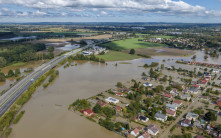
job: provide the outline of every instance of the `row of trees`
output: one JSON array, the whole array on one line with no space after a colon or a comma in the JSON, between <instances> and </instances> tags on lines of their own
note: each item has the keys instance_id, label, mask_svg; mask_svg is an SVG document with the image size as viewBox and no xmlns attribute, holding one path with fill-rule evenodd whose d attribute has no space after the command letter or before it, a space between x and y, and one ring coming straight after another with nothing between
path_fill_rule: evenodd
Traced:
<instances>
[{"instance_id":1,"label":"row of trees","mask_svg":"<svg viewBox=\"0 0 221 138\"><path fill-rule=\"evenodd\" d=\"M14 45L10 45L6 47L2 46L7 50L0 52L0 67L3 67L10 64L18 62L26 62L34 60L50 59L54 57L53 50L48 52L50 53L49 54L41 53L36 53L38 52L46 49L46 48L45 44L19 44Z\"/></svg>"}]
</instances>

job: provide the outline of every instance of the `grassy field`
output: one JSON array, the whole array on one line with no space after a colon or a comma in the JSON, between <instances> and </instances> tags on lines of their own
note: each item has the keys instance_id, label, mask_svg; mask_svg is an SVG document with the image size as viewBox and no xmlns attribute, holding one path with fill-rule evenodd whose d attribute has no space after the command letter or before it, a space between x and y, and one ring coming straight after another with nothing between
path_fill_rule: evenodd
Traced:
<instances>
[{"instance_id":1,"label":"grassy field","mask_svg":"<svg viewBox=\"0 0 221 138\"><path fill-rule=\"evenodd\" d=\"M115 51L111 51L109 52L104 55L98 55L98 57L104 59L106 61L117 61L130 60L134 59L141 58L140 56L128 54L126 53Z\"/></svg>"},{"instance_id":2,"label":"grassy field","mask_svg":"<svg viewBox=\"0 0 221 138\"><path fill-rule=\"evenodd\" d=\"M19 63L15 63L10 66L16 67L19 66L24 66L28 64L24 62L17 62Z\"/></svg>"},{"instance_id":3,"label":"grassy field","mask_svg":"<svg viewBox=\"0 0 221 138\"><path fill-rule=\"evenodd\" d=\"M139 38L131 38L133 39L129 39L114 41L107 43L101 45L110 48L108 49L117 50L122 50L131 49L144 48L151 47L164 46L161 44L148 42L138 41Z\"/></svg>"}]
</instances>

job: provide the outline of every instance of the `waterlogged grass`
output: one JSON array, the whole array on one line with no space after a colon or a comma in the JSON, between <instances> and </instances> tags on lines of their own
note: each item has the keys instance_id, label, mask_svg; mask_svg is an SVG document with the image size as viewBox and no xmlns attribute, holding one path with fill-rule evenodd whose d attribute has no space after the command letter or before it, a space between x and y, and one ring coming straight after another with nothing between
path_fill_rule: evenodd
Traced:
<instances>
[{"instance_id":1,"label":"waterlogged grass","mask_svg":"<svg viewBox=\"0 0 221 138\"><path fill-rule=\"evenodd\" d=\"M8 128L6 132L5 133L5 137L7 138L10 134L12 132L12 128Z\"/></svg>"},{"instance_id":2,"label":"waterlogged grass","mask_svg":"<svg viewBox=\"0 0 221 138\"><path fill-rule=\"evenodd\" d=\"M48 76L50 76L54 71L52 68L51 70L47 72L34 82L27 90L27 91L22 94L8 110L0 119L0 137L4 132L5 130L6 132L6 128L8 132L9 130L7 129L9 125L10 125L13 120L13 119L17 113L18 113L21 108L31 97L31 96L36 90L41 84L42 86L42 84Z\"/></svg>"},{"instance_id":3,"label":"waterlogged grass","mask_svg":"<svg viewBox=\"0 0 221 138\"><path fill-rule=\"evenodd\" d=\"M106 47L112 50L120 51L121 50L132 49L143 48L154 47L163 46L163 44L154 43L141 41L139 41L137 40L141 38L131 38L133 39L129 39L114 41L107 43L102 44L102 46Z\"/></svg>"},{"instance_id":4,"label":"waterlogged grass","mask_svg":"<svg viewBox=\"0 0 221 138\"><path fill-rule=\"evenodd\" d=\"M20 112L16 117L13 122L13 124L17 124L24 114L26 112L24 110Z\"/></svg>"},{"instance_id":5,"label":"waterlogged grass","mask_svg":"<svg viewBox=\"0 0 221 138\"><path fill-rule=\"evenodd\" d=\"M111 51L109 52L104 55L98 55L97 57L104 59L106 61L117 61L130 60L134 59L141 58L140 56L128 54L123 52L113 51Z\"/></svg>"}]
</instances>

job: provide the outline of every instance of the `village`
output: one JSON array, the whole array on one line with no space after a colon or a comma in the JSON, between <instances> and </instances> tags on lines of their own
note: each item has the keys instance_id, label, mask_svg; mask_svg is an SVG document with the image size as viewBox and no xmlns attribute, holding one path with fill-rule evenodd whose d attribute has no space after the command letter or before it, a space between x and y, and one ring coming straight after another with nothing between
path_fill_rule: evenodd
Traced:
<instances>
[{"instance_id":1,"label":"village","mask_svg":"<svg viewBox=\"0 0 221 138\"><path fill-rule=\"evenodd\" d=\"M172 67L164 67L164 63L154 68L147 67L145 72L141 73L140 79L132 80L125 83L117 82L115 88L107 90L87 99L77 100L72 104L70 105L69 109L104 127L109 130L114 132L124 137L132 137L145 138L158 137L162 138L169 137L186 137L190 138L194 137L198 138L211 137L220 137L221 129L221 115L220 111L221 107L220 87L218 87L214 84L221 83L220 76L218 76L221 70L210 68L194 68L194 70L188 70Z\"/></svg>"}]
</instances>

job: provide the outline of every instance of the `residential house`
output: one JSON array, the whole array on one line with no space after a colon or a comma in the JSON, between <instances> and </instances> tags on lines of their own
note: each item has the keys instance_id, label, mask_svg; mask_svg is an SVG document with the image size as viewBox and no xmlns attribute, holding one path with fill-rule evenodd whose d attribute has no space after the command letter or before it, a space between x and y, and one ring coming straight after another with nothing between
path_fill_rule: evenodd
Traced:
<instances>
[{"instance_id":1,"label":"residential house","mask_svg":"<svg viewBox=\"0 0 221 138\"><path fill-rule=\"evenodd\" d=\"M146 130L143 134L138 137L139 138L151 138L150 134L149 134Z\"/></svg>"},{"instance_id":2,"label":"residential house","mask_svg":"<svg viewBox=\"0 0 221 138\"><path fill-rule=\"evenodd\" d=\"M117 106L115 107L116 111L121 111L122 110L121 107Z\"/></svg>"},{"instance_id":3,"label":"residential house","mask_svg":"<svg viewBox=\"0 0 221 138\"><path fill-rule=\"evenodd\" d=\"M182 94L184 95L181 95L180 99L181 97L181 99L189 101L191 98L191 96L187 94Z\"/></svg>"},{"instance_id":4,"label":"residential house","mask_svg":"<svg viewBox=\"0 0 221 138\"><path fill-rule=\"evenodd\" d=\"M176 104L179 108L182 104L182 101L178 100L174 100L173 103L174 104Z\"/></svg>"},{"instance_id":5,"label":"residential house","mask_svg":"<svg viewBox=\"0 0 221 138\"><path fill-rule=\"evenodd\" d=\"M140 127L138 127L136 128L130 132L130 134L136 136L134 137L138 136L139 132L143 129Z\"/></svg>"},{"instance_id":6,"label":"residential house","mask_svg":"<svg viewBox=\"0 0 221 138\"><path fill-rule=\"evenodd\" d=\"M199 85L194 85L190 87L188 91L190 92L188 93L197 94L198 94L199 90L200 85L199 87Z\"/></svg>"},{"instance_id":7,"label":"residential house","mask_svg":"<svg viewBox=\"0 0 221 138\"><path fill-rule=\"evenodd\" d=\"M161 120L159 121L165 122L167 119L167 115L161 113L161 111L157 112L155 115L155 119L157 120Z\"/></svg>"},{"instance_id":8,"label":"residential house","mask_svg":"<svg viewBox=\"0 0 221 138\"><path fill-rule=\"evenodd\" d=\"M146 129L147 130L149 134L156 136L159 132L159 130L157 126L153 125L149 125Z\"/></svg>"},{"instance_id":9,"label":"residential house","mask_svg":"<svg viewBox=\"0 0 221 138\"><path fill-rule=\"evenodd\" d=\"M171 109L166 109L166 115L174 117L176 116L176 111L170 110Z\"/></svg>"},{"instance_id":10,"label":"residential house","mask_svg":"<svg viewBox=\"0 0 221 138\"><path fill-rule=\"evenodd\" d=\"M172 95L167 93L164 93L163 96L168 99L171 99L172 97Z\"/></svg>"},{"instance_id":11,"label":"residential house","mask_svg":"<svg viewBox=\"0 0 221 138\"><path fill-rule=\"evenodd\" d=\"M143 84L144 87L152 87L153 85L153 84L146 82L148 83Z\"/></svg>"},{"instance_id":12,"label":"residential house","mask_svg":"<svg viewBox=\"0 0 221 138\"><path fill-rule=\"evenodd\" d=\"M176 111L178 109L178 105L176 104L166 104L166 108L171 110Z\"/></svg>"},{"instance_id":13,"label":"residential house","mask_svg":"<svg viewBox=\"0 0 221 138\"><path fill-rule=\"evenodd\" d=\"M82 113L87 116L91 116L96 114L91 110L93 109L84 109L80 111Z\"/></svg>"},{"instance_id":14,"label":"residential house","mask_svg":"<svg viewBox=\"0 0 221 138\"><path fill-rule=\"evenodd\" d=\"M175 88L174 88L170 91L170 95L171 94L175 96L178 96L179 94L178 90Z\"/></svg>"},{"instance_id":15,"label":"residential house","mask_svg":"<svg viewBox=\"0 0 221 138\"><path fill-rule=\"evenodd\" d=\"M109 98L105 99L106 102L111 103L117 104L119 101L118 99L111 97L107 97Z\"/></svg>"},{"instance_id":16,"label":"residential house","mask_svg":"<svg viewBox=\"0 0 221 138\"><path fill-rule=\"evenodd\" d=\"M220 107L221 107L221 98L220 98L216 100L216 104Z\"/></svg>"},{"instance_id":17,"label":"residential house","mask_svg":"<svg viewBox=\"0 0 221 138\"><path fill-rule=\"evenodd\" d=\"M146 122L150 119L148 117L142 116L138 116L138 119L143 122Z\"/></svg>"},{"instance_id":18,"label":"residential house","mask_svg":"<svg viewBox=\"0 0 221 138\"><path fill-rule=\"evenodd\" d=\"M114 94L121 97L125 96L123 94L123 93L118 92L116 93Z\"/></svg>"},{"instance_id":19,"label":"residential house","mask_svg":"<svg viewBox=\"0 0 221 138\"><path fill-rule=\"evenodd\" d=\"M185 119L181 121L181 126L185 127L189 127L191 125L191 121L189 119Z\"/></svg>"},{"instance_id":20,"label":"residential house","mask_svg":"<svg viewBox=\"0 0 221 138\"><path fill-rule=\"evenodd\" d=\"M195 121L199 116L200 115L190 112L188 112L186 116L186 119L191 120L193 119Z\"/></svg>"},{"instance_id":21,"label":"residential house","mask_svg":"<svg viewBox=\"0 0 221 138\"><path fill-rule=\"evenodd\" d=\"M96 103L98 104L102 107L104 107L109 103L104 102L100 100Z\"/></svg>"}]
</instances>

